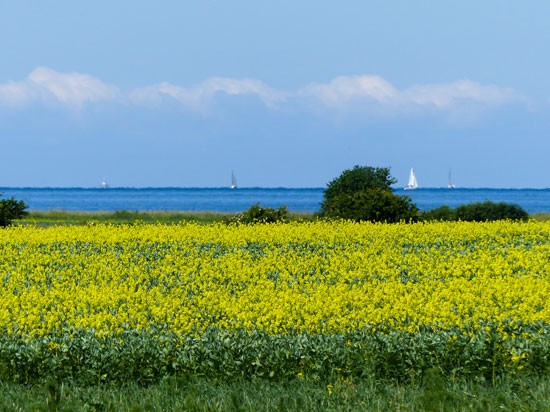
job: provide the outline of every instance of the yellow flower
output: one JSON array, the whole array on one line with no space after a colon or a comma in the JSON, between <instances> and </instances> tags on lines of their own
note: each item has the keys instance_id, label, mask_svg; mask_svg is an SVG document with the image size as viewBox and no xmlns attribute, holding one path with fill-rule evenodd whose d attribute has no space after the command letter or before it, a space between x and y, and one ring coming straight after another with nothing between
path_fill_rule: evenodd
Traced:
<instances>
[{"instance_id":1,"label":"yellow flower","mask_svg":"<svg viewBox=\"0 0 550 412\"><path fill-rule=\"evenodd\" d=\"M366 329L379 334L381 326L414 332L425 326L443 330L453 327L484 328L489 324L550 322L548 254L550 250L550 222L443 222L412 224L318 222L248 226L183 224L177 225L95 225L40 228L33 226L19 226L0 231L0 326L8 332L36 336L60 333L68 328L92 330L98 337L117 335L129 330L149 330L153 327L185 334L198 334L212 325L227 330L259 330L271 333L308 332L338 333ZM505 339L515 339L515 331L500 331ZM534 338L518 329L517 337Z\"/></svg>"}]
</instances>

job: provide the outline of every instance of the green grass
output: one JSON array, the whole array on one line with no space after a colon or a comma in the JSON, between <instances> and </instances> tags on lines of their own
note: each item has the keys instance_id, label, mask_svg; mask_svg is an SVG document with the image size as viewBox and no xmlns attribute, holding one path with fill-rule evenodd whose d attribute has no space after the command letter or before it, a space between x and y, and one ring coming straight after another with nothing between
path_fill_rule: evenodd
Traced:
<instances>
[{"instance_id":1,"label":"green grass","mask_svg":"<svg viewBox=\"0 0 550 412\"><path fill-rule=\"evenodd\" d=\"M183 221L196 221L202 223L211 223L220 221L231 215L211 212L191 212L169 211L129 211L123 210L112 212L75 212L60 210L51 210L49 211L31 211L28 216L17 222L25 224L50 225L85 224L92 222L117 224L134 223L140 221L146 223L161 223L168 224L177 223Z\"/></svg>"},{"instance_id":2,"label":"green grass","mask_svg":"<svg viewBox=\"0 0 550 412\"><path fill-rule=\"evenodd\" d=\"M540 212L530 215L530 218L540 221L545 221L550 220L550 213L548 212Z\"/></svg>"},{"instance_id":3,"label":"green grass","mask_svg":"<svg viewBox=\"0 0 550 412\"><path fill-rule=\"evenodd\" d=\"M192 221L205 224L219 222L223 221L231 216L231 213L206 212L174 211L131 211L123 210L112 212L86 212L80 211L76 212L61 210L51 210L49 211L32 211L25 218L15 221L16 224L35 224L39 226L64 225L74 224L81 225L87 224L91 222L117 224L126 224L139 222L148 223L174 224L184 221ZM294 212L290 214L290 220L311 219L313 214L307 213Z\"/></svg>"},{"instance_id":4,"label":"green grass","mask_svg":"<svg viewBox=\"0 0 550 412\"><path fill-rule=\"evenodd\" d=\"M408 386L376 381L315 383L296 380L289 382L272 382L264 380L242 381L228 383L200 378L169 377L157 384L145 387L130 384L120 387L99 386L91 387L78 387L67 384L50 383L42 385L30 386L0 383L0 410L13 411L232 411L463 411L541 411L550 409L550 378L531 378L518 381L505 381L493 386L485 382L444 382L437 373L420 385Z\"/></svg>"},{"instance_id":5,"label":"green grass","mask_svg":"<svg viewBox=\"0 0 550 412\"><path fill-rule=\"evenodd\" d=\"M191 221L206 224L223 221L233 215L230 213L208 212L176 211L131 211L123 210L112 212L103 211L99 212L94 212L55 210L47 211L31 211L28 216L13 223L18 224L36 224L37 226L70 225L74 224L79 225L89 224L91 222L117 224L129 224L138 222L149 223L176 224L185 221ZM306 220L310 220L314 218L314 214L306 212L289 212L290 221ZM529 218L541 221L550 220L550 213L541 213L530 214Z\"/></svg>"}]
</instances>

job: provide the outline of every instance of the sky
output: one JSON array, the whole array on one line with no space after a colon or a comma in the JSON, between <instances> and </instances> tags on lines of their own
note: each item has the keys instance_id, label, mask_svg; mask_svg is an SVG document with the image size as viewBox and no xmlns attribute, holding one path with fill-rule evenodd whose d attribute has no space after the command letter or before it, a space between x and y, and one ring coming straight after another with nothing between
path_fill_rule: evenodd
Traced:
<instances>
[{"instance_id":1,"label":"sky","mask_svg":"<svg viewBox=\"0 0 550 412\"><path fill-rule=\"evenodd\" d=\"M406 185L410 168L414 168L420 187L446 187L450 170L456 187L550 188L550 52L549 2L475 1L448 2L426 1L295 1L261 2L248 0L187 2L183 1L0 1L0 187L98 187L104 178L113 187L229 187L233 170L240 187L322 187L353 165L389 167L399 186Z\"/></svg>"}]
</instances>

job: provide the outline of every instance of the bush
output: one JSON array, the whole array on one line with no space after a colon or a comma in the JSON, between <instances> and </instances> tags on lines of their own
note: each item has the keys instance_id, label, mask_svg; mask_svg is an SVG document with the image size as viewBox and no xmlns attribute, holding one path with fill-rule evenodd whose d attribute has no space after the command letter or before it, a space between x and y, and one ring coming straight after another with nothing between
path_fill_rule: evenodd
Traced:
<instances>
[{"instance_id":1,"label":"bush","mask_svg":"<svg viewBox=\"0 0 550 412\"><path fill-rule=\"evenodd\" d=\"M0 227L5 227L11 225L13 220L19 219L29 214L25 210L28 206L22 201L16 201L13 197L10 199L4 199L0 200Z\"/></svg>"},{"instance_id":2,"label":"bush","mask_svg":"<svg viewBox=\"0 0 550 412\"><path fill-rule=\"evenodd\" d=\"M441 206L441 207L434 209L429 210L422 213L421 216L423 220L436 221L453 221L457 220L456 217L455 210L447 206Z\"/></svg>"},{"instance_id":3,"label":"bush","mask_svg":"<svg viewBox=\"0 0 550 412\"><path fill-rule=\"evenodd\" d=\"M322 214L328 213L332 203L338 196L345 195L349 195L369 189L378 189L391 191L391 184L398 182L394 178L390 176L390 168L376 168L367 166L361 167L357 165L353 169L342 172L340 176L328 183L327 188L324 192L324 199L321 205L321 210Z\"/></svg>"},{"instance_id":4,"label":"bush","mask_svg":"<svg viewBox=\"0 0 550 412\"><path fill-rule=\"evenodd\" d=\"M521 206L504 202L496 203L489 201L458 206L454 209L444 206L424 212L421 216L423 220L466 221L490 221L510 219L511 220L528 220L528 214Z\"/></svg>"},{"instance_id":5,"label":"bush","mask_svg":"<svg viewBox=\"0 0 550 412\"><path fill-rule=\"evenodd\" d=\"M242 213L234 215L227 220L226 223L241 223L245 224L268 223L283 222L288 220L288 213L287 206L283 206L278 209L260 206L262 205L258 203L252 206L246 211Z\"/></svg>"},{"instance_id":6,"label":"bush","mask_svg":"<svg viewBox=\"0 0 550 412\"><path fill-rule=\"evenodd\" d=\"M326 217L351 219L357 221L372 221L393 223L403 220L407 221L416 220L417 216L418 208L413 204L408 196L398 196L387 190L379 189L369 189L351 194L343 194L337 197L328 204L329 210Z\"/></svg>"},{"instance_id":7,"label":"bush","mask_svg":"<svg viewBox=\"0 0 550 412\"><path fill-rule=\"evenodd\" d=\"M518 205L503 202L497 203L487 201L482 203L481 202L459 206L455 210L456 219L464 221L489 221L509 219L514 220L528 220L528 213Z\"/></svg>"},{"instance_id":8,"label":"bush","mask_svg":"<svg viewBox=\"0 0 550 412\"><path fill-rule=\"evenodd\" d=\"M324 199L321 206L320 217L349 219L357 221L361 220L395 222L402 220L416 220L418 209L408 196L399 196L394 194L390 186L397 181L390 175L389 168L379 168L355 166L353 169L344 171L340 176L329 183L324 193Z\"/></svg>"}]
</instances>

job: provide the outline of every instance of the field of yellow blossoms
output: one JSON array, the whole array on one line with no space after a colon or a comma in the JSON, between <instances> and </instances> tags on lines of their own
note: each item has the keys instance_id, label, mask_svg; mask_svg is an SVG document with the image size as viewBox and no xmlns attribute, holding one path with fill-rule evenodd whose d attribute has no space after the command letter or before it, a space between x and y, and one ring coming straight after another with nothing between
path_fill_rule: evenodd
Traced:
<instances>
[{"instance_id":1,"label":"field of yellow blossoms","mask_svg":"<svg viewBox=\"0 0 550 412\"><path fill-rule=\"evenodd\" d=\"M26 382L54 375L87 381L124 380L152 381L167 374L188 373L230 377L317 378L336 373L359 378L367 373L413 380L423 369L436 365L450 373L493 377L497 374L548 373L550 363L550 222L460 222L385 224L317 221L313 222L260 225L193 224L165 225L98 225L49 227L20 226L0 230L0 378Z\"/></svg>"}]
</instances>

